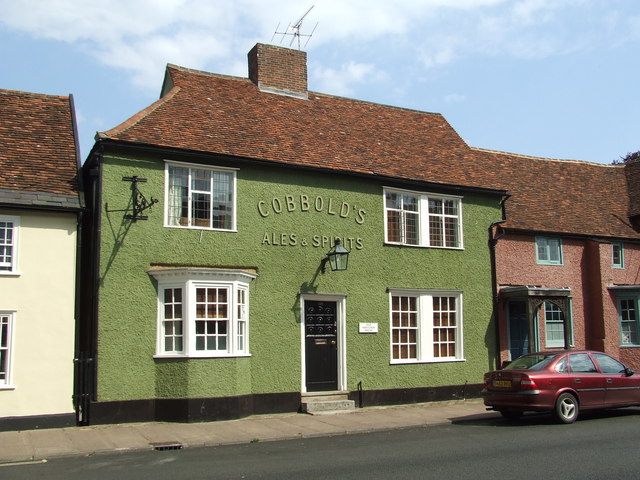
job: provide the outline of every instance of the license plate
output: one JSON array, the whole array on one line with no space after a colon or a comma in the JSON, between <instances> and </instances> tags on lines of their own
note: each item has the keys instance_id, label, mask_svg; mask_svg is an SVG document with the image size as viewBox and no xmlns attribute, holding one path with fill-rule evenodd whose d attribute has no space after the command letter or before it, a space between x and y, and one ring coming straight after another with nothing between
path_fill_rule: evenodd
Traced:
<instances>
[{"instance_id":1,"label":"license plate","mask_svg":"<svg viewBox=\"0 0 640 480\"><path fill-rule=\"evenodd\" d=\"M494 387L505 388L511 387L511 381L509 380L493 380L493 385Z\"/></svg>"}]
</instances>

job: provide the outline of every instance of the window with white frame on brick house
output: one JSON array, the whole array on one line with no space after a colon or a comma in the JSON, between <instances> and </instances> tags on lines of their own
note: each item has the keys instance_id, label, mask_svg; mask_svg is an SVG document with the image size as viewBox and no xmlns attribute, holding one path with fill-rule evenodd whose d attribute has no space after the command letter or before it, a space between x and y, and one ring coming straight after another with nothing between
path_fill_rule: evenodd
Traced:
<instances>
[{"instance_id":1,"label":"window with white frame on brick house","mask_svg":"<svg viewBox=\"0 0 640 480\"><path fill-rule=\"evenodd\" d=\"M640 341L638 333L639 329L639 305L640 293L621 295L617 297L618 316L620 328L620 341L622 346L635 346L640 345Z\"/></svg>"},{"instance_id":2,"label":"window with white frame on brick house","mask_svg":"<svg viewBox=\"0 0 640 480\"><path fill-rule=\"evenodd\" d=\"M236 231L236 170L227 168L169 162L165 164L165 225L169 227L203 229L230 231Z\"/></svg>"},{"instance_id":3,"label":"window with white frame on brick house","mask_svg":"<svg viewBox=\"0 0 640 480\"><path fill-rule=\"evenodd\" d=\"M460 197L440 195L385 188L384 193L385 219L385 243L411 246L432 247L459 249L463 247L462 236L462 203Z\"/></svg>"},{"instance_id":4,"label":"window with white frame on brick house","mask_svg":"<svg viewBox=\"0 0 640 480\"><path fill-rule=\"evenodd\" d=\"M565 318L561 308L553 302L545 301L543 305L544 324L545 332L545 344L547 348L561 347L565 347L565 330L564 326ZM570 311L568 317L570 337L569 339L570 345L573 345L573 329Z\"/></svg>"},{"instance_id":5,"label":"window with white frame on brick house","mask_svg":"<svg viewBox=\"0 0 640 480\"><path fill-rule=\"evenodd\" d=\"M622 269L624 268L624 248L622 242L613 242L612 245L612 267Z\"/></svg>"},{"instance_id":6,"label":"window with white frame on brick house","mask_svg":"<svg viewBox=\"0 0 640 480\"><path fill-rule=\"evenodd\" d=\"M462 328L463 324L462 309L462 293L457 291L439 291L390 289L391 363L411 363L451 361L463 359Z\"/></svg>"}]
</instances>

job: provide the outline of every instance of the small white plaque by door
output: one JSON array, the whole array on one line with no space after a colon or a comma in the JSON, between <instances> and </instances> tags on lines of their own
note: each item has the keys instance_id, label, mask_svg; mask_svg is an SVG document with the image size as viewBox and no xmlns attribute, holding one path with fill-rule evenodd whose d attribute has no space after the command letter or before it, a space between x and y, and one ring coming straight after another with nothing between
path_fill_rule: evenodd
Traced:
<instances>
[{"instance_id":1,"label":"small white plaque by door","mask_svg":"<svg viewBox=\"0 0 640 480\"><path fill-rule=\"evenodd\" d=\"M378 333L378 323L370 323L360 322L359 325L359 333Z\"/></svg>"}]
</instances>

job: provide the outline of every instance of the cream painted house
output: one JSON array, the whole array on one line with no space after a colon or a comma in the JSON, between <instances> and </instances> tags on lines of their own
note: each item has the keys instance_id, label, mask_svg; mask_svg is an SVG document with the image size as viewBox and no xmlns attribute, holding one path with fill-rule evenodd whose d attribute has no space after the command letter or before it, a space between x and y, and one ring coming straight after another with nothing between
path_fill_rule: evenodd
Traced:
<instances>
[{"instance_id":1,"label":"cream painted house","mask_svg":"<svg viewBox=\"0 0 640 480\"><path fill-rule=\"evenodd\" d=\"M78 224L81 202L78 184L79 159L72 97L43 95L14 91L0 90L0 430L68 425L75 424L73 397L74 385L75 321Z\"/></svg>"}]
</instances>

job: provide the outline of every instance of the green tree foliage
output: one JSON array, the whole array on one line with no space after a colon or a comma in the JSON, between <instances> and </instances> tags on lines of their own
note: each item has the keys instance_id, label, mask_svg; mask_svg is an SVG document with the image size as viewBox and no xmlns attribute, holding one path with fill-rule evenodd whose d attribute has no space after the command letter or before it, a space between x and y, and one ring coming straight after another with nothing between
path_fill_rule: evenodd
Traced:
<instances>
[{"instance_id":1,"label":"green tree foliage","mask_svg":"<svg viewBox=\"0 0 640 480\"><path fill-rule=\"evenodd\" d=\"M624 164L630 161L636 160L640 160L640 151L635 151L637 152L631 152L627 154L627 155L616 160L613 160L612 165Z\"/></svg>"}]
</instances>

